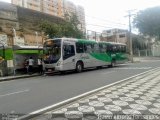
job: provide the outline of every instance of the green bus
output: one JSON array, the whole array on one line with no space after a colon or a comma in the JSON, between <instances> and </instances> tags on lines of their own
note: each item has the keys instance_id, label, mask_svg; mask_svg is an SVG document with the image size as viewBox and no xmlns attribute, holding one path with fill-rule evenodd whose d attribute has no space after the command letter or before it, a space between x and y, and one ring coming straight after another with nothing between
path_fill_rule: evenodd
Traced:
<instances>
[{"instance_id":1,"label":"green bus","mask_svg":"<svg viewBox=\"0 0 160 120\"><path fill-rule=\"evenodd\" d=\"M55 39L50 39L45 42L43 47L44 49L44 66L47 72L55 71L59 71L61 72L69 70L76 70L77 72L81 72L83 69L93 67L98 67L107 66L112 67L116 65L114 64L118 64L126 62L128 60L127 55L126 49L126 45L121 43L105 42L102 41L98 42L90 40L81 39L65 38L59 38Z\"/></svg>"}]
</instances>

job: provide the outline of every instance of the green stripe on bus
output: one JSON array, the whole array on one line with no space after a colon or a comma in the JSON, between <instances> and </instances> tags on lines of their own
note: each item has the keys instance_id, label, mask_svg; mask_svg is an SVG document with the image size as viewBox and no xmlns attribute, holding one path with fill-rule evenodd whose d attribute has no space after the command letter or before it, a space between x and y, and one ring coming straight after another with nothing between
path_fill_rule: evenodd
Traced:
<instances>
[{"instance_id":1,"label":"green stripe on bus","mask_svg":"<svg viewBox=\"0 0 160 120\"><path fill-rule=\"evenodd\" d=\"M109 62L111 61L111 58L108 54L104 53L91 53L90 55L95 58L102 61Z\"/></svg>"}]
</instances>

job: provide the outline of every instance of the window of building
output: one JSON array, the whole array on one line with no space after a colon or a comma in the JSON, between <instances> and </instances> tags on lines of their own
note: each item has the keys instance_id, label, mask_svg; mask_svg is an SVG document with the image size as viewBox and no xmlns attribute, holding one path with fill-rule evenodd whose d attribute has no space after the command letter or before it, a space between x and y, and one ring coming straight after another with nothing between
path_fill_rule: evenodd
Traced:
<instances>
[{"instance_id":1,"label":"window of building","mask_svg":"<svg viewBox=\"0 0 160 120\"><path fill-rule=\"evenodd\" d=\"M125 34L121 34L120 33L119 38L123 38L127 36Z\"/></svg>"},{"instance_id":2,"label":"window of building","mask_svg":"<svg viewBox=\"0 0 160 120\"><path fill-rule=\"evenodd\" d=\"M111 30L109 30L105 32L110 33L111 33Z\"/></svg>"}]
</instances>

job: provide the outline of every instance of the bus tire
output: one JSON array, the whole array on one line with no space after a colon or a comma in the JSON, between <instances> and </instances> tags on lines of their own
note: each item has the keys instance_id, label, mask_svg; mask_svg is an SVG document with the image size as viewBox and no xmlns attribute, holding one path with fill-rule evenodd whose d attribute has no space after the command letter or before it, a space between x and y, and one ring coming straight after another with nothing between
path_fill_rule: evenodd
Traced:
<instances>
[{"instance_id":1,"label":"bus tire","mask_svg":"<svg viewBox=\"0 0 160 120\"><path fill-rule=\"evenodd\" d=\"M76 72L79 73L83 71L83 63L81 62L77 62L76 67Z\"/></svg>"},{"instance_id":2,"label":"bus tire","mask_svg":"<svg viewBox=\"0 0 160 120\"><path fill-rule=\"evenodd\" d=\"M97 66L96 69L102 69L104 67L100 66Z\"/></svg>"},{"instance_id":3,"label":"bus tire","mask_svg":"<svg viewBox=\"0 0 160 120\"><path fill-rule=\"evenodd\" d=\"M111 68L116 66L116 60L112 60L110 65L108 66Z\"/></svg>"},{"instance_id":4,"label":"bus tire","mask_svg":"<svg viewBox=\"0 0 160 120\"><path fill-rule=\"evenodd\" d=\"M116 60L112 60L111 65L111 67L115 67L116 65Z\"/></svg>"}]
</instances>

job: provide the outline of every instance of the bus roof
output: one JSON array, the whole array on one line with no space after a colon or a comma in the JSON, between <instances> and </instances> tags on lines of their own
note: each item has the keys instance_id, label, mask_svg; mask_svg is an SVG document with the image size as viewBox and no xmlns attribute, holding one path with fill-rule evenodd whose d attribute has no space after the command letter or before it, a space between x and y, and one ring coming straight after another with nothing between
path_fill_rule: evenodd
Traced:
<instances>
[{"instance_id":1,"label":"bus roof","mask_svg":"<svg viewBox=\"0 0 160 120\"><path fill-rule=\"evenodd\" d=\"M100 43L106 43L116 45L127 45L123 43L112 42L100 41Z\"/></svg>"},{"instance_id":2,"label":"bus roof","mask_svg":"<svg viewBox=\"0 0 160 120\"><path fill-rule=\"evenodd\" d=\"M94 40L82 39L71 38L67 38L63 37L65 38L59 38L49 39L45 41L54 40L62 39L60 40L62 40L76 42L89 43L105 43L117 45L125 45L127 44L114 42L100 41L98 42Z\"/></svg>"}]
</instances>

